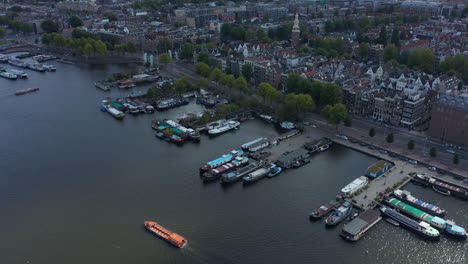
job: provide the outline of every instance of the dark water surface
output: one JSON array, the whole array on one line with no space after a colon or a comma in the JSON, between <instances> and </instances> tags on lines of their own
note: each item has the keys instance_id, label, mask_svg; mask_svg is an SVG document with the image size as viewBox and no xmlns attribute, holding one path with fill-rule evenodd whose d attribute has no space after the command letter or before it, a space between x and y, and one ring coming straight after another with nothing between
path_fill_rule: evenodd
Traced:
<instances>
[{"instance_id":1,"label":"dark water surface","mask_svg":"<svg viewBox=\"0 0 468 264\"><path fill-rule=\"evenodd\" d=\"M261 136L272 137L278 135L275 130L258 120L244 122L239 130L211 139L203 137L200 144L189 143L179 147L156 139L150 125L151 119L174 118L190 112L199 112L204 109L195 104L152 115L128 116L121 122L115 120L108 114L99 111L100 101L109 94L93 87L93 82L125 67L121 66L93 67L55 63L58 69L56 73L40 73L29 71L29 80L10 81L0 78L0 263L101 263L353 263L467 263L467 243L454 241L443 237L440 242L430 243L420 239L413 234L382 221L357 243L348 243L338 236L341 227L327 230L321 222L310 222L307 216L311 210L330 199L345 185L362 174L376 159L335 145L328 151L314 157L311 163L297 170L289 170L272 179L266 179L245 188L239 183L224 189L217 183L203 184L198 175L198 167L204 162L239 147L243 143ZM449 216L464 226L468 225L467 203L451 197L444 197L428 189L410 185L408 189L416 195L445 207ZM190 242L186 248L177 249L145 231L142 226L143 220L154 220L187 238ZM39 92L17 97L13 95L14 91L30 87L41 87ZM111 91L114 97L123 96L117 91Z\"/></svg>"}]
</instances>

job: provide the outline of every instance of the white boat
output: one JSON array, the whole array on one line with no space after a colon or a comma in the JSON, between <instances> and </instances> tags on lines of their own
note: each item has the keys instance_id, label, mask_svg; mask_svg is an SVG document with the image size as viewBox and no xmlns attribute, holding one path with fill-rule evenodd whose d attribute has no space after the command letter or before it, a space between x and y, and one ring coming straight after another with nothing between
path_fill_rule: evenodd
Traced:
<instances>
[{"instance_id":1,"label":"white boat","mask_svg":"<svg viewBox=\"0 0 468 264\"><path fill-rule=\"evenodd\" d=\"M9 56L2 54L0 54L0 62L4 62L2 63L8 62L9 58Z\"/></svg>"},{"instance_id":2,"label":"white boat","mask_svg":"<svg viewBox=\"0 0 468 264\"><path fill-rule=\"evenodd\" d=\"M26 72L18 70L12 69L7 72L9 72L13 74L19 76L17 77L26 78L28 77L28 74Z\"/></svg>"},{"instance_id":3,"label":"white boat","mask_svg":"<svg viewBox=\"0 0 468 264\"><path fill-rule=\"evenodd\" d=\"M126 115L122 112L112 107L108 107L107 110L114 118L119 119L123 119L125 116Z\"/></svg>"},{"instance_id":4,"label":"white boat","mask_svg":"<svg viewBox=\"0 0 468 264\"><path fill-rule=\"evenodd\" d=\"M28 67L28 64L22 61L23 60L14 59L10 58L8 61L9 64L20 67Z\"/></svg>"},{"instance_id":5,"label":"white boat","mask_svg":"<svg viewBox=\"0 0 468 264\"><path fill-rule=\"evenodd\" d=\"M320 153L321 152L327 150L329 147L329 145L325 145L319 148Z\"/></svg>"},{"instance_id":6,"label":"white boat","mask_svg":"<svg viewBox=\"0 0 468 264\"><path fill-rule=\"evenodd\" d=\"M280 123L280 125L282 128L290 130L295 128L295 127L294 123L286 121L284 121Z\"/></svg>"},{"instance_id":7,"label":"white boat","mask_svg":"<svg viewBox=\"0 0 468 264\"><path fill-rule=\"evenodd\" d=\"M250 141L246 143L241 146L243 150L244 149L248 149L252 146L261 141L267 139L263 137L259 137L261 138L258 138L254 140Z\"/></svg>"},{"instance_id":8,"label":"white boat","mask_svg":"<svg viewBox=\"0 0 468 264\"><path fill-rule=\"evenodd\" d=\"M211 135L218 135L233 129L237 129L238 126L239 128L240 122L231 120L226 122L220 126L216 128L208 130L208 134Z\"/></svg>"},{"instance_id":9,"label":"white boat","mask_svg":"<svg viewBox=\"0 0 468 264\"><path fill-rule=\"evenodd\" d=\"M368 184L368 178L364 176L362 176L354 180L343 188L342 189L341 191L343 195L348 196L352 195L354 193L362 188Z\"/></svg>"},{"instance_id":10,"label":"white boat","mask_svg":"<svg viewBox=\"0 0 468 264\"><path fill-rule=\"evenodd\" d=\"M8 79L13 80L17 79L17 75L14 74L9 72L0 72L0 76Z\"/></svg>"}]
</instances>

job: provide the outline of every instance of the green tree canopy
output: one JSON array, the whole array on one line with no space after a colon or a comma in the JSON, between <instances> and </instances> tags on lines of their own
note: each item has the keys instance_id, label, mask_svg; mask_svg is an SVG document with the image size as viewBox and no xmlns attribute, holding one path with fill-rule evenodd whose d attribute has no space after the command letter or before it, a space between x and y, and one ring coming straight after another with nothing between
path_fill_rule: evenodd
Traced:
<instances>
[{"instance_id":1,"label":"green tree canopy","mask_svg":"<svg viewBox=\"0 0 468 264\"><path fill-rule=\"evenodd\" d=\"M249 82L253 75L253 70L251 65L247 63L246 63L242 66L241 70L242 76Z\"/></svg>"},{"instance_id":2,"label":"green tree canopy","mask_svg":"<svg viewBox=\"0 0 468 264\"><path fill-rule=\"evenodd\" d=\"M4 27L0 27L0 38L2 38L6 35L7 31Z\"/></svg>"},{"instance_id":3,"label":"green tree canopy","mask_svg":"<svg viewBox=\"0 0 468 264\"><path fill-rule=\"evenodd\" d=\"M340 103L340 104L331 105L329 104L325 106L322 110L321 114L327 121L329 123L333 125L337 125L344 121L347 116L347 110L345 105Z\"/></svg>"},{"instance_id":4,"label":"green tree canopy","mask_svg":"<svg viewBox=\"0 0 468 264\"><path fill-rule=\"evenodd\" d=\"M364 58L368 56L369 51L369 47L367 43L363 42L361 42L358 49L358 57L360 58Z\"/></svg>"},{"instance_id":5,"label":"green tree canopy","mask_svg":"<svg viewBox=\"0 0 468 264\"><path fill-rule=\"evenodd\" d=\"M206 64L202 62L198 62L196 65L196 73L201 76L206 77L208 77L209 76L211 72L211 67Z\"/></svg>"},{"instance_id":6,"label":"green tree canopy","mask_svg":"<svg viewBox=\"0 0 468 264\"><path fill-rule=\"evenodd\" d=\"M213 69L210 74L210 79L215 82L219 82L223 74L221 70L217 67Z\"/></svg>"},{"instance_id":7,"label":"green tree canopy","mask_svg":"<svg viewBox=\"0 0 468 264\"><path fill-rule=\"evenodd\" d=\"M59 23L54 20L50 19L46 19L41 22L41 28L47 33L58 32L59 30Z\"/></svg>"},{"instance_id":8,"label":"green tree canopy","mask_svg":"<svg viewBox=\"0 0 468 264\"><path fill-rule=\"evenodd\" d=\"M174 81L174 87L177 93L181 94L182 93L187 92L192 90L192 85L191 87L190 79L186 76L183 77L178 79Z\"/></svg>"},{"instance_id":9,"label":"green tree canopy","mask_svg":"<svg viewBox=\"0 0 468 264\"><path fill-rule=\"evenodd\" d=\"M197 58L197 62L202 62L210 66L211 66L211 59L210 59L208 54L204 52L200 52L202 53L199 53Z\"/></svg>"},{"instance_id":10,"label":"green tree canopy","mask_svg":"<svg viewBox=\"0 0 468 264\"><path fill-rule=\"evenodd\" d=\"M224 74L221 79L220 82L222 84L226 86L231 88L233 87L235 82L235 78L234 75L230 74Z\"/></svg>"},{"instance_id":11,"label":"green tree canopy","mask_svg":"<svg viewBox=\"0 0 468 264\"><path fill-rule=\"evenodd\" d=\"M71 27L74 27L72 28L83 26L83 22L78 16L74 15L70 17L68 21Z\"/></svg>"},{"instance_id":12,"label":"green tree canopy","mask_svg":"<svg viewBox=\"0 0 468 264\"><path fill-rule=\"evenodd\" d=\"M170 56L166 53L161 53L163 54L160 54L159 58L159 62L165 65L170 64L172 61Z\"/></svg>"},{"instance_id":13,"label":"green tree canopy","mask_svg":"<svg viewBox=\"0 0 468 264\"><path fill-rule=\"evenodd\" d=\"M374 137L376 134L376 132L374 128L370 128L369 131L369 133L368 133L370 137Z\"/></svg>"},{"instance_id":14,"label":"green tree canopy","mask_svg":"<svg viewBox=\"0 0 468 264\"><path fill-rule=\"evenodd\" d=\"M245 78L243 77L239 77L235 80L234 85L234 87L239 90L249 94L251 94L251 91Z\"/></svg>"},{"instance_id":15,"label":"green tree canopy","mask_svg":"<svg viewBox=\"0 0 468 264\"><path fill-rule=\"evenodd\" d=\"M437 149L435 147L431 147L430 152L431 153L429 153L432 158L433 156L433 158L437 156Z\"/></svg>"},{"instance_id":16,"label":"green tree canopy","mask_svg":"<svg viewBox=\"0 0 468 264\"><path fill-rule=\"evenodd\" d=\"M407 146L407 147L409 150L413 150L415 148L415 144L414 140L409 140Z\"/></svg>"},{"instance_id":17,"label":"green tree canopy","mask_svg":"<svg viewBox=\"0 0 468 264\"><path fill-rule=\"evenodd\" d=\"M386 140L388 143L393 143L394 139L394 135L395 134L391 133L387 135Z\"/></svg>"},{"instance_id":18,"label":"green tree canopy","mask_svg":"<svg viewBox=\"0 0 468 264\"><path fill-rule=\"evenodd\" d=\"M398 48L393 44L391 44L386 47L385 46L384 53L384 61L397 60L398 58L398 53L399 55Z\"/></svg>"},{"instance_id":19,"label":"green tree canopy","mask_svg":"<svg viewBox=\"0 0 468 264\"><path fill-rule=\"evenodd\" d=\"M179 57L183 60L189 60L193 59L193 56L194 48L192 43L187 42L183 44L181 52Z\"/></svg>"},{"instance_id":20,"label":"green tree canopy","mask_svg":"<svg viewBox=\"0 0 468 264\"><path fill-rule=\"evenodd\" d=\"M107 12L103 14L106 18L108 18L110 22L117 21L117 17L114 13L110 12Z\"/></svg>"}]
</instances>

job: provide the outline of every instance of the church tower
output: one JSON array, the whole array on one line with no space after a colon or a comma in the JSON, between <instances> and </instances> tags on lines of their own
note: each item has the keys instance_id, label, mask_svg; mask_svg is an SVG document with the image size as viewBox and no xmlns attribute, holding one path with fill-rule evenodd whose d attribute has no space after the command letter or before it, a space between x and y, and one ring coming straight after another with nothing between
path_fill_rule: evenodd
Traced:
<instances>
[{"instance_id":1,"label":"church tower","mask_svg":"<svg viewBox=\"0 0 468 264\"><path fill-rule=\"evenodd\" d=\"M298 14L297 12L296 14L293 27L292 29L291 40L292 46L293 48L297 48L299 47L300 39L300 30Z\"/></svg>"}]
</instances>

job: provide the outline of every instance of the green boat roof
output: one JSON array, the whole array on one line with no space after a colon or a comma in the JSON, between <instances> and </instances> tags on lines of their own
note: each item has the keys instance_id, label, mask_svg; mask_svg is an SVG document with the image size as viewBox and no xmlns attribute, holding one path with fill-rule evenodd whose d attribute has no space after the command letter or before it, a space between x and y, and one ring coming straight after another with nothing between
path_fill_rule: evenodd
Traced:
<instances>
[{"instance_id":1,"label":"green boat roof","mask_svg":"<svg viewBox=\"0 0 468 264\"><path fill-rule=\"evenodd\" d=\"M368 171L372 173L376 173L380 171L390 164L389 162L382 160L381 160L376 163L368 168Z\"/></svg>"},{"instance_id":2,"label":"green boat roof","mask_svg":"<svg viewBox=\"0 0 468 264\"><path fill-rule=\"evenodd\" d=\"M393 198L391 200L390 198L390 203L397 207L410 213L426 221L431 222L432 222L433 218L435 217L431 215L407 204L397 199Z\"/></svg>"}]
</instances>

